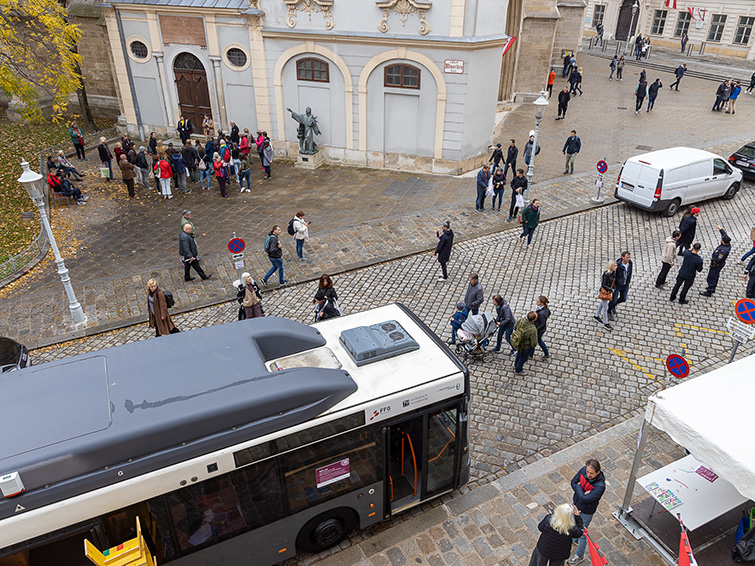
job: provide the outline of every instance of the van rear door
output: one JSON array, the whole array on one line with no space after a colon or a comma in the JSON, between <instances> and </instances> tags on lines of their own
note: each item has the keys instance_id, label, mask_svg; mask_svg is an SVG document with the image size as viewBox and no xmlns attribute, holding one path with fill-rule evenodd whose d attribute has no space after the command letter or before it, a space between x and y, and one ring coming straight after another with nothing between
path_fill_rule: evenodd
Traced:
<instances>
[{"instance_id":1,"label":"van rear door","mask_svg":"<svg viewBox=\"0 0 755 566\"><path fill-rule=\"evenodd\" d=\"M617 197L621 199L641 207L649 209L653 203L655 190L660 174L659 170L651 164L640 160L630 159L625 164L621 176L620 184L617 188Z\"/></svg>"}]
</instances>

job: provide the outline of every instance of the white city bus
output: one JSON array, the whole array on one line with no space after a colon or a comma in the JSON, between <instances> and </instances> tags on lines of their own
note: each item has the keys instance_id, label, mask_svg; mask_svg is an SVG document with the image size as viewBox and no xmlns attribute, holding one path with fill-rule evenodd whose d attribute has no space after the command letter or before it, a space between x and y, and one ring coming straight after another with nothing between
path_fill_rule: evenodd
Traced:
<instances>
[{"instance_id":1,"label":"white city bus","mask_svg":"<svg viewBox=\"0 0 755 566\"><path fill-rule=\"evenodd\" d=\"M398 303L308 326L274 317L236 322L129 344L0 375L0 566L85 565L84 538L104 550L134 537L137 516L157 562L180 565L261 566L279 563L300 551L318 552L341 542L355 528L363 528L464 485L468 479L467 415L469 380L466 368L412 312Z\"/></svg>"}]
</instances>

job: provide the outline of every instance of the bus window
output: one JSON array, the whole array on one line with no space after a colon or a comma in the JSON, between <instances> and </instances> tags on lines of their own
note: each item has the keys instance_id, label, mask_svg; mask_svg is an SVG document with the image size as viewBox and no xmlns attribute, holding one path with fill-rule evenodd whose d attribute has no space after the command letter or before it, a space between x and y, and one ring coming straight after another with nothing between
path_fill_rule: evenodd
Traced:
<instances>
[{"instance_id":1,"label":"bus window","mask_svg":"<svg viewBox=\"0 0 755 566\"><path fill-rule=\"evenodd\" d=\"M232 473L232 480L235 486L244 516L250 529L257 528L280 519L286 515L283 488L280 476L277 459L271 459L242 469Z\"/></svg>"},{"instance_id":2,"label":"bus window","mask_svg":"<svg viewBox=\"0 0 755 566\"><path fill-rule=\"evenodd\" d=\"M376 433L376 427L365 427L289 452L281 457L282 468L287 471L284 477L290 512L300 511L308 506L318 504L343 494L378 481L382 476L382 454L381 439Z\"/></svg>"},{"instance_id":3,"label":"bus window","mask_svg":"<svg viewBox=\"0 0 755 566\"><path fill-rule=\"evenodd\" d=\"M456 442L458 409L455 407L443 409L435 413L428 415L428 461L427 484L427 495L430 496L453 487L455 476L455 461L457 450Z\"/></svg>"}]
</instances>

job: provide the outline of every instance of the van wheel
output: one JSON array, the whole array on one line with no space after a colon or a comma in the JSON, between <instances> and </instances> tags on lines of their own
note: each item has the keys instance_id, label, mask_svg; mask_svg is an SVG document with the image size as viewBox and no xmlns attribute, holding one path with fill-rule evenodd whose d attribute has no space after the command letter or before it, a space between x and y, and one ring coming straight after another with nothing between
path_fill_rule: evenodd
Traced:
<instances>
[{"instance_id":1,"label":"van wheel","mask_svg":"<svg viewBox=\"0 0 755 566\"><path fill-rule=\"evenodd\" d=\"M680 205L679 199L675 199L670 202L663 214L667 217L672 217L678 212Z\"/></svg>"},{"instance_id":2,"label":"van wheel","mask_svg":"<svg viewBox=\"0 0 755 566\"><path fill-rule=\"evenodd\" d=\"M726 192L723 197L726 200L730 200L734 198L739 189L739 183L733 183Z\"/></svg>"},{"instance_id":3,"label":"van wheel","mask_svg":"<svg viewBox=\"0 0 755 566\"><path fill-rule=\"evenodd\" d=\"M337 508L321 514L307 522L298 534L296 541L297 547L308 552L319 553L340 543L351 533L357 522L357 515L353 510L346 508Z\"/></svg>"}]
</instances>

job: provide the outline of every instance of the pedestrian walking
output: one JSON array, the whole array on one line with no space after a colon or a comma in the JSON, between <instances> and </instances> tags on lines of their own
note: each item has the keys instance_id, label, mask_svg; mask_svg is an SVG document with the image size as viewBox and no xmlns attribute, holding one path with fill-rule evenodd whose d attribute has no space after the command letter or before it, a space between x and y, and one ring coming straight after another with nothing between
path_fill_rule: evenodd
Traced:
<instances>
[{"instance_id":1,"label":"pedestrian walking","mask_svg":"<svg viewBox=\"0 0 755 566\"><path fill-rule=\"evenodd\" d=\"M138 170L140 182L144 188L150 188L149 183L149 172L150 168L145 147L140 145L139 151L136 156L136 165Z\"/></svg>"},{"instance_id":2,"label":"pedestrian walking","mask_svg":"<svg viewBox=\"0 0 755 566\"><path fill-rule=\"evenodd\" d=\"M504 336L510 347L511 342L510 340L514 325L516 321L509 305L505 299L500 294L493 296L494 311L496 315L495 321L498 328L497 339L494 351L499 354ZM509 355L513 354L514 350L512 349Z\"/></svg>"},{"instance_id":3,"label":"pedestrian walking","mask_svg":"<svg viewBox=\"0 0 755 566\"><path fill-rule=\"evenodd\" d=\"M746 94L751 94L752 91L755 86L755 72L753 72L750 79L750 83L748 87L747 86Z\"/></svg>"},{"instance_id":4,"label":"pedestrian walking","mask_svg":"<svg viewBox=\"0 0 755 566\"><path fill-rule=\"evenodd\" d=\"M524 158L526 166L529 166L531 162L533 155L533 147L534 149L534 155L539 155L540 151L540 147L538 143L535 148L535 134L534 130L529 132L529 138L524 147L522 154Z\"/></svg>"},{"instance_id":5,"label":"pedestrian walking","mask_svg":"<svg viewBox=\"0 0 755 566\"><path fill-rule=\"evenodd\" d=\"M684 53L686 49L686 46L688 42L688 35L686 31L684 31L680 39L681 47L681 53Z\"/></svg>"},{"instance_id":6,"label":"pedestrian walking","mask_svg":"<svg viewBox=\"0 0 755 566\"><path fill-rule=\"evenodd\" d=\"M69 135L75 149L77 157L79 161L86 160L85 151L85 144L83 131L75 121L69 125Z\"/></svg>"},{"instance_id":7,"label":"pedestrian walking","mask_svg":"<svg viewBox=\"0 0 755 566\"><path fill-rule=\"evenodd\" d=\"M250 188L250 184L251 168L250 159L248 155L242 153L240 157L239 183L240 187L240 192L243 193L244 191L251 192ZM245 180L247 187L245 190L244 185Z\"/></svg>"},{"instance_id":8,"label":"pedestrian walking","mask_svg":"<svg viewBox=\"0 0 755 566\"><path fill-rule=\"evenodd\" d=\"M467 320L468 312L463 301L456 304L456 311L450 320L451 328L452 328L451 339L447 343L451 345L455 344L458 330L461 329L462 324Z\"/></svg>"},{"instance_id":9,"label":"pedestrian walking","mask_svg":"<svg viewBox=\"0 0 755 566\"><path fill-rule=\"evenodd\" d=\"M510 143L507 149L506 159L504 167L504 178L505 178L510 167L512 173L512 179L515 175L517 158L519 151L515 144L515 140L510 138Z\"/></svg>"},{"instance_id":10,"label":"pedestrian walking","mask_svg":"<svg viewBox=\"0 0 755 566\"><path fill-rule=\"evenodd\" d=\"M617 80L622 81L623 81L623 72L626 62L624 56L622 55L619 59L617 63Z\"/></svg>"},{"instance_id":11,"label":"pedestrian walking","mask_svg":"<svg viewBox=\"0 0 755 566\"><path fill-rule=\"evenodd\" d=\"M490 173L490 168L488 164L484 164L482 168L478 173L476 179L476 212L484 212L484 203L487 189L491 178Z\"/></svg>"},{"instance_id":12,"label":"pedestrian walking","mask_svg":"<svg viewBox=\"0 0 755 566\"><path fill-rule=\"evenodd\" d=\"M638 34L635 40L635 44L634 53L636 60L638 61L640 60L642 56L642 52L643 38L641 34Z\"/></svg>"},{"instance_id":13,"label":"pedestrian walking","mask_svg":"<svg viewBox=\"0 0 755 566\"><path fill-rule=\"evenodd\" d=\"M720 232L720 243L713 252L711 258L711 262L706 280L707 284L706 290L700 292L700 295L710 297L715 292L721 272L725 264L731 250L731 239L721 225L715 226Z\"/></svg>"},{"instance_id":14,"label":"pedestrian walking","mask_svg":"<svg viewBox=\"0 0 755 566\"><path fill-rule=\"evenodd\" d=\"M583 536L584 531L582 518L578 509L568 503L564 503L555 507L552 512L544 517L538 525L538 529L541 533L530 560L529 566L564 566L565 562L569 557L571 550L572 540Z\"/></svg>"},{"instance_id":15,"label":"pedestrian walking","mask_svg":"<svg viewBox=\"0 0 755 566\"><path fill-rule=\"evenodd\" d=\"M695 243L690 249L684 250L683 261L669 300L673 302L676 298L678 292L681 286L681 292L679 296L679 304L687 304L686 296L694 281L697 272L703 271L703 261L699 254L701 247L700 243Z\"/></svg>"},{"instance_id":16,"label":"pedestrian walking","mask_svg":"<svg viewBox=\"0 0 755 566\"><path fill-rule=\"evenodd\" d=\"M676 255L675 253L678 241L681 236L681 232L678 230L674 230L671 236L667 237L664 244L661 258L662 264L661 270L655 282L655 287L661 290L666 283L667 275L674 263Z\"/></svg>"},{"instance_id":17,"label":"pedestrian walking","mask_svg":"<svg viewBox=\"0 0 755 566\"><path fill-rule=\"evenodd\" d=\"M605 492L606 486L605 476L601 470L601 465L597 460L591 458L586 461L585 465L575 475L571 481L571 487L573 491L573 504L581 514L582 521L585 529L590 525L599 503ZM574 565L583 561L587 543L587 538L583 534L579 537L574 537L574 541L577 542L577 548L573 557L568 561L568 565Z\"/></svg>"},{"instance_id":18,"label":"pedestrian walking","mask_svg":"<svg viewBox=\"0 0 755 566\"><path fill-rule=\"evenodd\" d=\"M136 176L134 165L126 159L122 159L119 164L122 174L122 179L127 189L130 198L140 198L135 194L134 180Z\"/></svg>"},{"instance_id":19,"label":"pedestrian walking","mask_svg":"<svg viewBox=\"0 0 755 566\"><path fill-rule=\"evenodd\" d=\"M497 143L493 152L489 159L488 163L493 163L493 168L492 166L491 174L495 174L496 170L500 168L500 164L503 159L503 154L501 148L502 147L500 143Z\"/></svg>"},{"instance_id":20,"label":"pedestrian walking","mask_svg":"<svg viewBox=\"0 0 755 566\"><path fill-rule=\"evenodd\" d=\"M576 69L577 67L576 57L575 57L573 53L570 57L570 62L568 70L568 74L570 74L572 70Z\"/></svg>"},{"instance_id":21,"label":"pedestrian walking","mask_svg":"<svg viewBox=\"0 0 755 566\"><path fill-rule=\"evenodd\" d=\"M171 160L171 164L176 182L177 189L183 194L190 194L191 192L187 187L187 164L180 152L174 150Z\"/></svg>"},{"instance_id":22,"label":"pedestrian walking","mask_svg":"<svg viewBox=\"0 0 755 566\"><path fill-rule=\"evenodd\" d=\"M574 170L574 165L577 154L581 151L581 140L577 135L576 130L572 130L563 147L562 152L566 157L564 174L573 174Z\"/></svg>"},{"instance_id":23,"label":"pedestrian walking","mask_svg":"<svg viewBox=\"0 0 755 566\"><path fill-rule=\"evenodd\" d=\"M524 174L523 169L518 169L516 175L511 182L511 200L508 220L510 221L518 215L519 211L524 205L524 192L527 188L528 181Z\"/></svg>"},{"instance_id":24,"label":"pedestrian walking","mask_svg":"<svg viewBox=\"0 0 755 566\"><path fill-rule=\"evenodd\" d=\"M726 102L726 108L725 113L735 114L735 108L736 102L742 90L740 81L736 81L731 88L731 92L727 101Z\"/></svg>"},{"instance_id":25,"label":"pedestrian walking","mask_svg":"<svg viewBox=\"0 0 755 566\"><path fill-rule=\"evenodd\" d=\"M679 225L679 230L682 234L677 242L678 250L677 255L683 255L684 251L690 248L695 237L697 222L697 218L702 210L696 207L691 207L688 211L684 213Z\"/></svg>"},{"instance_id":26,"label":"pedestrian walking","mask_svg":"<svg viewBox=\"0 0 755 566\"><path fill-rule=\"evenodd\" d=\"M436 229L436 236L439 240L434 253L441 266L442 274L438 281L447 281L448 277L447 268L447 264L450 258L453 245L454 234L451 228L450 221L447 220L443 223L441 231Z\"/></svg>"},{"instance_id":27,"label":"pedestrian walking","mask_svg":"<svg viewBox=\"0 0 755 566\"><path fill-rule=\"evenodd\" d=\"M191 210L185 209L182 214L180 226L182 232L187 224L190 224L192 227L190 234L194 238L196 235L195 228Z\"/></svg>"},{"instance_id":28,"label":"pedestrian walking","mask_svg":"<svg viewBox=\"0 0 755 566\"><path fill-rule=\"evenodd\" d=\"M635 90L636 102L636 109L635 114L637 115L642 107L643 106L645 97L648 95L648 86L646 81L640 80Z\"/></svg>"},{"instance_id":29,"label":"pedestrian walking","mask_svg":"<svg viewBox=\"0 0 755 566\"><path fill-rule=\"evenodd\" d=\"M604 28L603 23L599 21L596 25L596 30L597 36L596 45L601 45L602 47L603 40Z\"/></svg>"},{"instance_id":30,"label":"pedestrian walking","mask_svg":"<svg viewBox=\"0 0 755 566\"><path fill-rule=\"evenodd\" d=\"M612 330L612 326L609 323L608 315L609 311L609 304L613 297L613 291L615 283L617 265L617 261L609 261L606 265L604 273L602 275L599 293L599 303L596 311L594 317L598 321L603 323L606 329Z\"/></svg>"},{"instance_id":31,"label":"pedestrian walking","mask_svg":"<svg viewBox=\"0 0 755 566\"><path fill-rule=\"evenodd\" d=\"M177 131L181 139L182 145L186 144L192 133L193 129L190 120L185 118L181 115L178 122L177 127Z\"/></svg>"},{"instance_id":32,"label":"pedestrian walking","mask_svg":"<svg viewBox=\"0 0 755 566\"><path fill-rule=\"evenodd\" d=\"M539 223L540 218L539 201L538 199L534 199L527 207L525 207L522 213L522 223L523 231L519 238L521 239L527 236L527 246L530 246L535 230Z\"/></svg>"},{"instance_id":33,"label":"pedestrian walking","mask_svg":"<svg viewBox=\"0 0 755 566\"><path fill-rule=\"evenodd\" d=\"M752 247L748 252L744 254L740 260L742 262L743 262L750 256L754 254L755 254L755 225L751 230L750 237L749 239L752 243Z\"/></svg>"},{"instance_id":34,"label":"pedestrian walking","mask_svg":"<svg viewBox=\"0 0 755 566\"><path fill-rule=\"evenodd\" d=\"M555 81L556 74L554 69L552 67L549 73L547 81L547 85L548 99L550 99L552 95L553 90L553 86Z\"/></svg>"},{"instance_id":35,"label":"pedestrian walking","mask_svg":"<svg viewBox=\"0 0 755 566\"><path fill-rule=\"evenodd\" d=\"M608 316L611 321L615 320L616 314L616 305L626 302L629 288L633 273L633 263L631 260L631 253L628 251L623 251L620 258L616 260L617 265L615 287L612 300L609 304L609 309Z\"/></svg>"},{"instance_id":36,"label":"pedestrian walking","mask_svg":"<svg viewBox=\"0 0 755 566\"><path fill-rule=\"evenodd\" d=\"M229 169L227 163L222 160L219 153L214 153L213 164L212 164L215 177L218 183L221 195L223 198L227 198L226 189L226 183L229 176Z\"/></svg>"},{"instance_id":37,"label":"pedestrian walking","mask_svg":"<svg viewBox=\"0 0 755 566\"><path fill-rule=\"evenodd\" d=\"M262 309L262 296L259 287L249 273L247 272L241 274L241 279L238 287L237 298L241 306L239 315L242 310L244 315L243 319L248 319L261 317L265 316Z\"/></svg>"},{"instance_id":38,"label":"pedestrian walking","mask_svg":"<svg viewBox=\"0 0 755 566\"><path fill-rule=\"evenodd\" d=\"M154 171L156 177L159 178L161 193L164 199L172 199L173 197L171 189L171 180L173 177L172 165L167 161L165 153L159 155L158 160L155 166Z\"/></svg>"},{"instance_id":39,"label":"pedestrian walking","mask_svg":"<svg viewBox=\"0 0 755 566\"><path fill-rule=\"evenodd\" d=\"M107 142L105 137L100 137L100 143L98 146L98 155L102 165L103 170L106 166L108 170L108 176L106 177L106 181L111 181L113 177L112 162L113 157L108 147Z\"/></svg>"},{"instance_id":40,"label":"pedestrian walking","mask_svg":"<svg viewBox=\"0 0 755 566\"><path fill-rule=\"evenodd\" d=\"M268 280L277 270L279 277L279 284L284 286L287 282L284 278L284 267L282 257L282 247L279 238L281 230L280 225L274 225L266 238L264 246L264 250L267 254L272 266L263 279L263 284L267 285Z\"/></svg>"},{"instance_id":41,"label":"pedestrian walking","mask_svg":"<svg viewBox=\"0 0 755 566\"><path fill-rule=\"evenodd\" d=\"M494 193L491 210L496 210L496 198L498 201L498 210L500 211L501 206L506 183L504 170L500 168L492 175L492 185Z\"/></svg>"},{"instance_id":42,"label":"pedestrian walking","mask_svg":"<svg viewBox=\"0 0 755 566\"><path fill-rule=\"evenodd\" d=\"M575 85L575 95L578 91L579 96L582 96L583 92L581 88L581 86L583 79L583 69L582 67L578 67L577 71L577 75Z\"/></svg>"},{"instance_id":43,"label":"pedestrian walking","mask_svg":"<svg viewBox=\"0 0 755 566\"><path fill-rule=\"evenodd\" d=\"M318 290L315 296L315 310L314 321L317 322L324 320L341 316L340 311L331 303L324 290Z\"/></svg>"},{"instance_id":44,"label":"pedestrian walking","mask_svg":"<svg viewBox=\"0 0 755 566\"><path fill-rule=\"evenodd\" d=\"M163 291L159 289L158 282L154 279L147 280L148 296L149 328L155 328L156 333L156 337L180 332L173 322L171 317L168 311L167 300Z\"/></svg>"},{"instance_id":45,"label":"pedestrian walking","mask_svg":"<svg viewBox=\"0 0 755 566\"><path fill-rule=\"evenodd\" d=\"M578 79L579 72L577 68L574 68L571 72L569 76L569 81L570 87L569 94L577 95L576 86Z\"/></svg>"},{"instance_id":46,"label":"pedestrian walking","mask_svg":"<svg viewBox=\"0 0 755 566\"><path fill-rule=\"evenodd\" d=\"M547 329L547 321L551 314L551 312L548 306L549 301L547 297L542 295L537 298L535 313L536 311L537 318L534 324L537 330L538 345L540 346L543 352L542 360L550 358L549 349L543 340L543 336Z\"/></svg>"},{"instance_id":47,"label":"pedestrian walking","mask_svg":"<svg viewBox=\"0 0 755 566\"><path fill-rule=\"evenodd\" d=\"M613 76L617 68L618 60L617 54L616 56L615 54L612 58L611 62L609 63L609 67L611 71L609 76L609 80L613 81Z\"/></svg>"},{"instance_id":48,"label":"pedestrian walking","mask_svg":"<svg viewBox=\"0 0 755 566\"><path fill-rule=\"evenodd\" d=\"M745 297L751 299L755 299L755 256L753 256L747 266L745 270L745 278L747 278L747 283Z\"/></svg>"},{"instance_id":49,"label":"pedestrian walking","mask_svg":"<svg viewBox=\"0 0 755 566\"><path fill-rule=\"evenodd\" d=\"M655 101L658 95L659 89L663 87L663 85L660 78L657 78L653 83L649 85L648 90L648 100L647 113L654 108Z\"/></svg>"},{"instance_id":50,"label":"pedestrian walking","mask_svg":"<svg viewBox=\"0 0 755 566\"><path fill-rule=\"evenodd\" d=\"M269 140L265 139L262 146L262 163L265 173L265 179L270 180L271 178L271 168L274 156L272 147Z\"/></svg>"},{"instance_id":51,"label":"pedestrian walking","mask_svg":"<svg viewBox=\"0 0 755 566\"><path fill-rule=\"evenodd\" d=\"M716 99L712 108L712 111L720 111L723 109L723 105L724 101L728 99L731 91L731 80L726 80L721 83L718 87L716 93Z\"/></svg>"},{"instance_id":52,"label":"pedestrian walking","mask_svg":"<svg viewBox=\"0 0 755 566\"><path fill-rule=\"evenodd\" d=\"M477 315L479 308L484 302L484 295L482 286L479 280L479 274L472 272L469 278L469 284L465 295L464 302L466 310L473 315Z\"/></svg>"},{"instance_id":53,"label":"pedestrian walking","mask_svg":"<svg viewBox=\"0 0 755 566\"><path fill-rule=\"evenodd\" d=\"M299 210L289 224L289 234L294 236L296 252L298 259L304 261L309 259L303 255L303 243L309 239L308 228L310 223L304 220L305 213L303 211Z\"/></svg>"},{"instance_id":54,"label":"pedestrian walking","mask_svg":"<svg viewBox=\"0 0 755 566\"><path fill-rule=\"evenodd\" d=\"M523 373L523 369L524 365L534 352L535 347L538 343L537 330L534 323L537 319L537 315L534 311L530 311L526 316L520 319L515 323L511 337L511 344L516 353L515 364L515 373Z\"/></svg>"},{"instance_id":55,"label":"pedestrian walking","mask_svg":"<svg viewBox=\"0 0 755 566\"><path fill-rule=\"evenodd\" d=\"M674 72L676 79L676 81L670 85L670 90L673 89L677 91L679 90L679 85L683 77L687 70L687 66L686 63L680 65L676 68Z\"/></svg>"},{"instance_id":56,"label":"pedestrian walking","mask_svg":"<svg viewBox=\"0 0 755 566\"><path fill-rule=\"evenodd\" d=\"M556 120L561 120L565 118L567 112L568 106L570 99L569 89L565 86L558 95L558 114Z\"/></svg>"},{"instance_id":57,"label":"pedestrian walking","mask_svg":"<svg viewBox=\"0 0 755 566\"><path fill-rule=\"evenodd\" d=\"M189 275L192 267L202 280L210 279L212 276L205 273L200 264L198 254L194 232L193 223L187 223L183 225L179 238L179 254L181 255L184 266L184 281L190 281L195 279Z\"/></svg>"}]
</instances>

